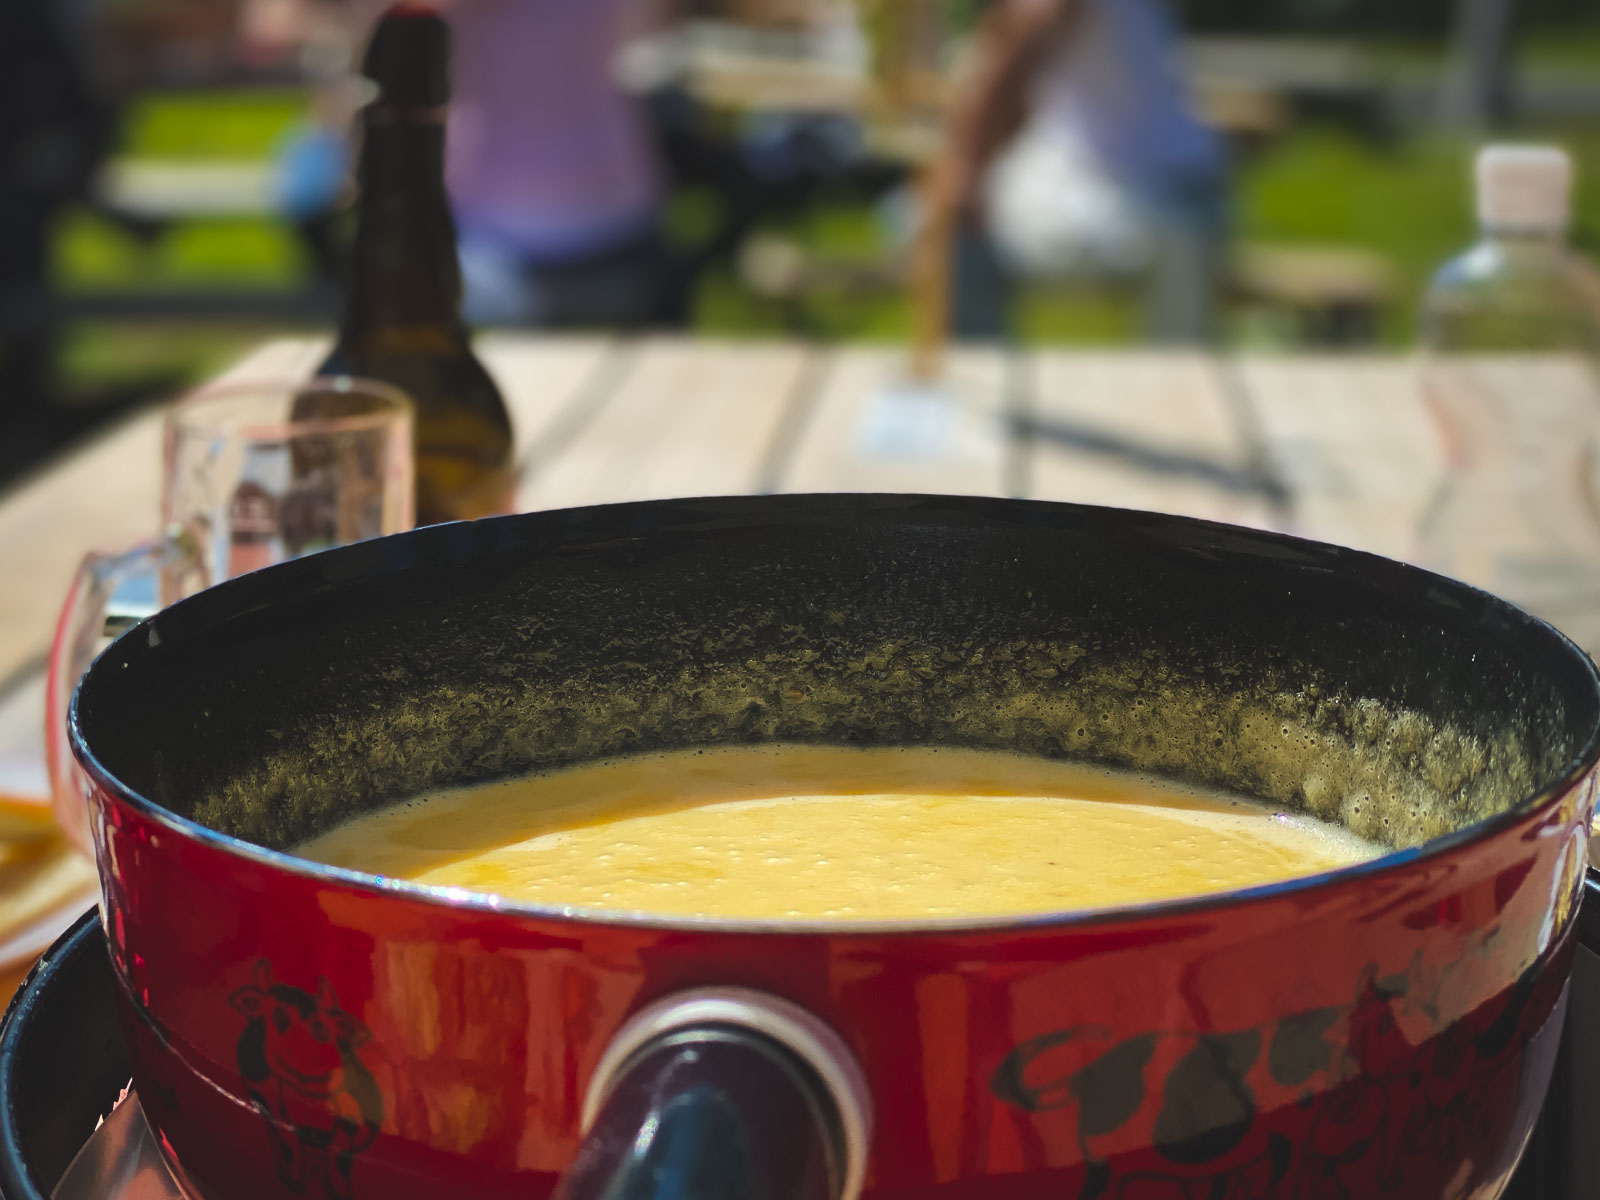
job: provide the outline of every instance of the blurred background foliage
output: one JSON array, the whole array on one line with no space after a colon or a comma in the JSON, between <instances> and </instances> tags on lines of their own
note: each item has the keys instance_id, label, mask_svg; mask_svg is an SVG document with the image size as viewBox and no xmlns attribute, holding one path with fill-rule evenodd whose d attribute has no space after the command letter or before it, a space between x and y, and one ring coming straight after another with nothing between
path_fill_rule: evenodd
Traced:
<instances>
[{"instance_id":1,"label":"blurred background foliage","mask_svg":"<svg viewBox=\"0 0 1600 1200\"><path fill-rule=\"evenodd\" d=\"M1515 0L1510 59L1514 105L1491 129L1452 122L1440 114L1435 101L1450 70L1459 0L1181 0L1174 7L1207 70L1229 71L1246 62L1258 86L1281 93L1286 120L1239 150L1233 211L1238 246L1327 248L1382 264L1387 284L1376 298L1366 344L1401 350L1414 338L1417 301L1431 270L1473 237L1469 164L1485 137L1558 140L1574 154L1580 171L1573 240L1600 255L1600 5L1593 0ZM200 84L164 85L160 76L191 75L230 34L183 0L110 0L114 7L142 18L132 24L149 43L125 50L146 78L125 90L117 121L117 163L268 164L309 110L310 92L278 67L232 63ZM292 228L269 212L185 215L148 227L82 204L57 220L49 251L56 284L67 295L194 289L292 295L309 285L314 270ZM288 314L189 321L143 319L135 312L73 319L59 348L68 399L100 404L99 389L169 390L209 373L246 346L278 331L327 328L326 311L297 316ZM1127 344L1140 332L1135 300L1114 288L1039 285L1023 299L1021 329L1028 342ZM770 232L830 260L872 263L890 252L883 214L867 202L825 198L773 220ZM794 316L755 292L732 263L710 270L699 285L693 327L704 334L747 337L795 333ZM893 288L826 293L808 300L802 333L825 338L898 339L907 335L907 304ZM1305 347L1307 329L1269 303L1230 307L1227 332L1231 345L1254 349ZM690 230L704 223L715 199L688 191L673 199L672 223ZM970 26L983 0L947 0L951 28ZM152 32L164 23L189 39L177 50Z\"/></svg>"}]
</instances>

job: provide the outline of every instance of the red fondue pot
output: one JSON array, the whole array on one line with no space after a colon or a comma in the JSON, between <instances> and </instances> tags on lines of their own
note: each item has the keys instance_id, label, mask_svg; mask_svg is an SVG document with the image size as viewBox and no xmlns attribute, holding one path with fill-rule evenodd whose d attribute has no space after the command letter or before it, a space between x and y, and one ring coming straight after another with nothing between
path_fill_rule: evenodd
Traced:
<instances>
[{"instance_id":1,"label":"red fondue pot","mask_svg":"<svg viewBox=\"0 0 1600 1200\"><path fill-rule=\"evenodd\" d=\"M150 1121L193 1194L206 1197L570 1197L1173 1198L1495 1197L1513 1169L1546 1087L1561 1022L1593 795L1600 699L1593 664L1557 632L1487 594L1348 549L1164 516L1039 503L919 497L798 496L633 504L434 527L273 567L210 589L139 624L99 658L74 700L72 744L87 773L107 935L136 1086ZM880 924L698 920L526 906L313 865L284 850L356 812L427 789L651 749L768 741L994 747L1153 772L1337 819L1396 848L1370 864L1228 895L1040 917Z\"/></svg>"}]
</instances>

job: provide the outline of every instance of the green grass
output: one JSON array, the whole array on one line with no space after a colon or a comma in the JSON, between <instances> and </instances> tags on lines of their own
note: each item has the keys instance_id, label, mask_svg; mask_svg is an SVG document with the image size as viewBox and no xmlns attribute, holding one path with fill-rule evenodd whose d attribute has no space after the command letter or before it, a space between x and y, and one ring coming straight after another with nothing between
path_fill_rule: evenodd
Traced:
<instances>
[{"instance_id":1,"label":"green grass","mask_svg":"<svg viewBox=\"0 0 1600 1200\"><path fill-rule=\"evenodd\" d=\"M281 222L268 219L236 219L185 223L146 246L89 211L78 211L63 221L53 250L58 277L68 287L114 288L122 285L149 288L206 284L250 288L291 286L303 277L305 266L292 235ZM122 131L123 152L127 157L196 160L262 160L269 157L278 143L305 113L306 94L293 89L242 89L221 94L156 94L144 98L127 114Z\"/></svg>"},{"instance_id":2,"label":"green grass","mask_svg":"<svg viewBox=\"0 0 1600 1200\"><path fill-rule=\"evenodd\" d=\"M1536 30L1524 35L1517 49L1516 62L1519 68L1535 70L1545 69L1576 72L1593 73L1600 62L1600 22L1594 22L1591 28L1559 30Z\"/></svg>"},{"instance_id":3,"label":"green grass","mask_svg":"<svg viewBox=\"0 0 1600 1200\"><path fill-rule=\"evenodd\" d=\"M279 221L242 219L190 222L167 231L154 244L144 245L92 213L79 211L64 219L54 250L57 275L68 288L112 289L130 286L145 290L198 285L246 288L287 288L303 280L306 267L291 231Z\"/></svg>"},{"instance_id":4,"label":"green grass","mask_svg":"<svg viewBox=\"0 0 1600 1200\"><path fill-rule=\"evenodd\" d=\"M288 289L304 279L307 266L291 232L280 222L264 218L186 222L146 244L86 209L67 214L58 226L52 248L55 275L66 289L158 289L189 286ZM70 394L95 395L143 380L167 389L205 378L275 331L269 327L178 323L81 322L65 333L60 360ZM133 157L196 160L262 160L305 113L306 95L291 89L243 89L227 93L153 95L143 99L124 117L121 152Z\"/></svg>"},{"instance_id":5,"label":"green grass","mask_svg":"<svg viewBox=\"0 0 1600 1200\"><path fill-rule=\"evenodd\" d=\"M1566 74L1579 71L1592 72L1600 61L1600 22L1591 28L1535 29L1520 33L1513 51L1513 69L1520 73L1539 73ZM1362 41L1361 48L1382 71L1413 77L1438 77L1450 64L1451 47L1445 39L1387 37Z\"/></svg>"},{"instance_id":6,"label":"green grass","mask_svg":"<svg viewBox=\"0 0 1600 1200\"><path fill-rule=\"evenodd\" d=\"M1472 140L1439 136L1413 138L1385 147L1333 127L1304 126L1238 168L1234 201L1236 239L1241 242L1351 248L1379 254L1390 266L1395 290L1380 314L1379 337L1392 349L1407 346L1415 337L1417 309L1431 272L1475 238L1471 185ZM1017 319L1019 336L1031 343L1131 342L1141 334L1137 297L1064 286L1034 286L1022 292ZM1573 153L1580 168L1572 240L1600 259L1600 129L1516 131L1516 138L1557 140ZM810 306L822 334L837 338L898 339L906 335L909 311L900 299L838 297ZM884 251L884 240L869 212L860 209L822 211L784 230L818 254L864 260ZM770 332L776 311L752 304L731 278L708 279L697 315L701 324L724 334ZM1293 327L1260 313L1243 313L1229 320L1230 335L1244 343L1281 343Z\"/></svg>"},{"instance_id":7,"label":"green grass","mask_svg":"<svg viewBox=\"0 0 1600 1200\"><path fill-rule=\"evenodd\" d=\"M1236 198L1240 236L1254 241L1343 244L1382 254L1394 273L1397 291L1382 317L1382 336L1390 345L1406 345L1415 335L1415 311L1433 268L1465 247L1475 236L1470 174L1475 144L1461 139L1425 138L1411 140L1391 149L1374 146L1337 130L1302 129L1242 173ZM1518 138L1552 139L1568 147L1578 162L1579 185L1575 203L1573 242L1592 252L1600 238L1600 130L1519 131Z\"/></svg>"},{"instance_id":8,"label":"green grass","mask_svg":"<svg viewBox=\"0 0 1600 1200\"><path fill-rule=\"evenodd\" d=\"M910 335L910 308L904 297L873 291L862 293L835 293L811 299L804 305L810 333L830 340L903 341ZM829 260L870 262L890 252L891 246L872 209L861 206L824 206L781 224L775 231L801 244L812 253ZM782 312L774 305L749 293L730 270L718 270L701 279L694 316L696 327L721 336L768 336L785 331Z\"/></svg>"},{"instance_id":9,"label":"green grass","mask_svg":"<svg viewBox=\"0 0 1600 1200\"><path fill-rule=\"evenodd\" d=\"M228 92L154 94L141 99L126 118L122 133L125 152L131 156L174 159L259 159L267 157L288 128L307 112L307 94L297 89L240 89Z\"/></svg>"}]
</instances>

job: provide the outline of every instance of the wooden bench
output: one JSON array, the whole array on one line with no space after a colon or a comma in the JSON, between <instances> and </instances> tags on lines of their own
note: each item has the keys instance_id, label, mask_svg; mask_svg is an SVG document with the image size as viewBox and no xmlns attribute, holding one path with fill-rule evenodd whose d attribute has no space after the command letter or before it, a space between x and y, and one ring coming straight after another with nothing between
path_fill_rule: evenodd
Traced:
<instances>
[{"instance_id":1,"label":"wooden bench","mask_svg":"<svg viewBox=\"0 0 1600 1200\"><path fill-rule=\"evenodd\" d=\"M1338 245L1271 245L1246 243L1236 249L1227 281L1229 303L1286 312L1296 324L1297 342L1314 346L1345 346L1370 344L1376 340L1380 310L1394 295L1393 273L1383 256L1357 247Z\"/></svg>"}]
</instances>

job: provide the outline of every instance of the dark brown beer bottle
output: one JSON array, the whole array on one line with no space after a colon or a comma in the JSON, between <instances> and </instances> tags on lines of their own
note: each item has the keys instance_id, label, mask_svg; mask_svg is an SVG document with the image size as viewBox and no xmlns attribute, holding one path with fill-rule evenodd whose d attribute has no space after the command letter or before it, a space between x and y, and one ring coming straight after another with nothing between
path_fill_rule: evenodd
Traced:
<instances>
[{"instance_id":1,"label":"dark brown beer bottle","mask_svg":"<svg viewBox=\"0 0 1600 1200\"><path fill-rule=\"evenodd\" d=\"M346 310L336 346L320 372L372 378L403 388L415 401L416 515L418 525L490 515L510 509L513 489L512 436L508 411L498 388L472 350L468 332L460 316L461 285L454 225L444 181L445 116L449 95L449 27L426 5L405 3L392 6L377 24L363 64L363 74L377 86L377 96L362 110L357 219Z\"/></svg>"}]
</instances>

